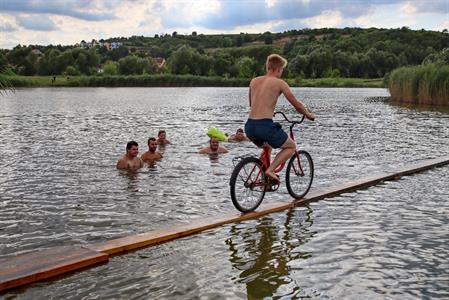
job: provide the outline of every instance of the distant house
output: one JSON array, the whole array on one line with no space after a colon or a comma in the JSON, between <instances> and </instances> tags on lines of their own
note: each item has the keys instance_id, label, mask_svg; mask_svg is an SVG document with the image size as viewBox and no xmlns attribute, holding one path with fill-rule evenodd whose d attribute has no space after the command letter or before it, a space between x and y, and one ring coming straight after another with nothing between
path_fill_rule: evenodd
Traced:
<instances>
[{"instance_id":1,"label":"distant house","mask_svg":"<svg viewBox=\"0 0 449 300\"><path fill-rule=\"evenodd\" d=\"M166 64L166 62L165 58L157 57L158 58L153 58L153 61L157 67L159 69L163 68Z\"/></svg>"},{"instance_id":2,"label":"distant house","mask_svg":"<svg viewBox=\"0 0 449 300\"><path fill-rule=\"evenodd\" d=\"M113 49L117 49L121 47L122 45L122 43L120 42L112 42L111 44L111 48Z\"/></svg>"},{"instance_id":3,"label":"distant house","mask_svg":"<svg viewBox=\"0 0 449 300\"><path fill-rule=\"evenodd\" d=\"M88 48L94 47L98 45L102 45L96 40L94 39L93 38L91 42L87 42L84 40L83 39L80 43L76 43L75 46L75 47Z\"/></svg>"},{"instance_id":4,"label":"distant house","mask_svg":"<svg viewBox=\"0 0 449 300\"><path fill-rule=\"evenodd\" d=\"M33 49L31 52L39 57L44 56L44 54L38 49Z\"/></svg>"},{"instance_id":5,"label":"distant house","mask_svg":"<svg viewBox=\"0 0 449 300\"><path fill-rule=\"evenodd\" d=\"M120 42L104 42L103 45L108 51L112 51L111 50L120 48L123 44Z\"/></svg>"}]
</instances>

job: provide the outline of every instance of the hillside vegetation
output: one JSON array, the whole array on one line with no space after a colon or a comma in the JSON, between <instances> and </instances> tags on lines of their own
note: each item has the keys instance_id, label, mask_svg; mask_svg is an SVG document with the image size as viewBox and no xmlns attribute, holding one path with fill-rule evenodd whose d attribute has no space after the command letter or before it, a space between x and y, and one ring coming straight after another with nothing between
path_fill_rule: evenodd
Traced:
<instances>
[{"instance_id":1,"label":"hillside vegetation","mask_svg":"<svg viewBox=\"0 0 449 300\"><path fill-rule=\"evenodd\" d=\"M447 30L440 32L422 30L416 31L404 27L399 29L363 29L357 28L292 30L281 33L210 35L196 34L182 35L175 33L149 37L139 36L110 38L106 40L100 40L97 45L89 47L52 45L18 45L10 50L4 49L0 50L0 68L8 68L17 74L25 76L36 75L65 75L69 76L92 75L103 76L164 74L232 78L248 78L264 73L263 65L268 54L275 53L281 54L290 61L284 76L291 79L328 78L381 78L398 67L418 65L449 47L449 37ZM120 43L120 47L112 50L103 45L110 42Z\"/></svg>"}]
</instances>

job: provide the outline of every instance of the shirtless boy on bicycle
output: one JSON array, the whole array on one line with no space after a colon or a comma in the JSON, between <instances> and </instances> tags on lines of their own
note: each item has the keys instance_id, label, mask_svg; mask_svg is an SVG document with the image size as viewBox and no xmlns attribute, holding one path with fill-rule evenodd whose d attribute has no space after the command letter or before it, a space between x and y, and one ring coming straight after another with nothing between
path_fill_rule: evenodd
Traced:
<instances>
[{"instance_id":1,"label":"shirtless boy on bicycle","mask_svg":"<svg viewBox=\"0 0 449 300\"><path fill-rule=\"evenodd\" d=\"M266 64L266 75L253 78L250 84L249 95L250 112L248 119L245 125L246 136L258 145L263 142L263 146L270 155L272 147L281 149L265 172L266 176L271 180L275 182L280 182L274 171L277 167L293 155L296 149L296 143L279 127L272 120L275 108L278 98L282 93L285 97L299 113L303 114L310 120L315 120L315 115L308 110L292 93L287 83L280 78L287 61L277 54L272 54L267 57Z\"/></svg>"}]
</instances>

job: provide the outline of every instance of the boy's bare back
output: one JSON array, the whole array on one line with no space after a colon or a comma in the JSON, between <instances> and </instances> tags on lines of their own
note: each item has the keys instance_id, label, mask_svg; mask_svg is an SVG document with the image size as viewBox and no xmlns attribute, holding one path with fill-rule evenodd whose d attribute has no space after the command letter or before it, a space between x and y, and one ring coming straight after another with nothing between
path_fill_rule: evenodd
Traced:
<instances>
[{"instance_id":1,"label":"boy's bare back","mask_svg":"<svg viewBox=\"0 0 449 300\"><path fill-rule=\"evenodd\" d=\"M275 108L278 98L282 92L282 88L284 81L273 76L265 75L253 79L250 84L250 102L251 110L249 114L249 118L254 119L266 119L264 118L272 119Z\"/></svg>"},{"instance_id":2,"label":"boy's bare back","mask_svg":"<svg viewBox=\"0 0 449 300\"><path fill-rule=\"evenodd\" d=\"M299 101L296 98L293 94L288 85L284 80L280 79L272 72L269 71L267 75L254 78L250 84L250 103L251 109L249 115L249 119L272 119L279 95L283 94L287 100L298 112L305 115L308 119L313 120L315 116Z\"/></svg>"}]
</instances>

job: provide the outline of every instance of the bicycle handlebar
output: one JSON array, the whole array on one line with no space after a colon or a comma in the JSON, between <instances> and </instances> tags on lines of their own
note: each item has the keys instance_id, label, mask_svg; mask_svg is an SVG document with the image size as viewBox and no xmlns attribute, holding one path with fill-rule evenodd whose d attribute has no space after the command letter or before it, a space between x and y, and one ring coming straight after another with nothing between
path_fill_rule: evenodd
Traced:
<instances>
[{"instance_id":1,"label":"bicycle handlebar","mask_svg":"<svg viewBox=\"0 0 449 300\"><path fill-rule=\"evenodd\" d=\"M274 116L278 115L276 114L281 114L287 122L292 123L292 125L296 124L300 124L304 121L305 117L305 115L302 115L302 117L300 121L293 121L289 120L285 114L283 112L277 111L278 112L274 112Z\"/></svg>"}]
</instances>

